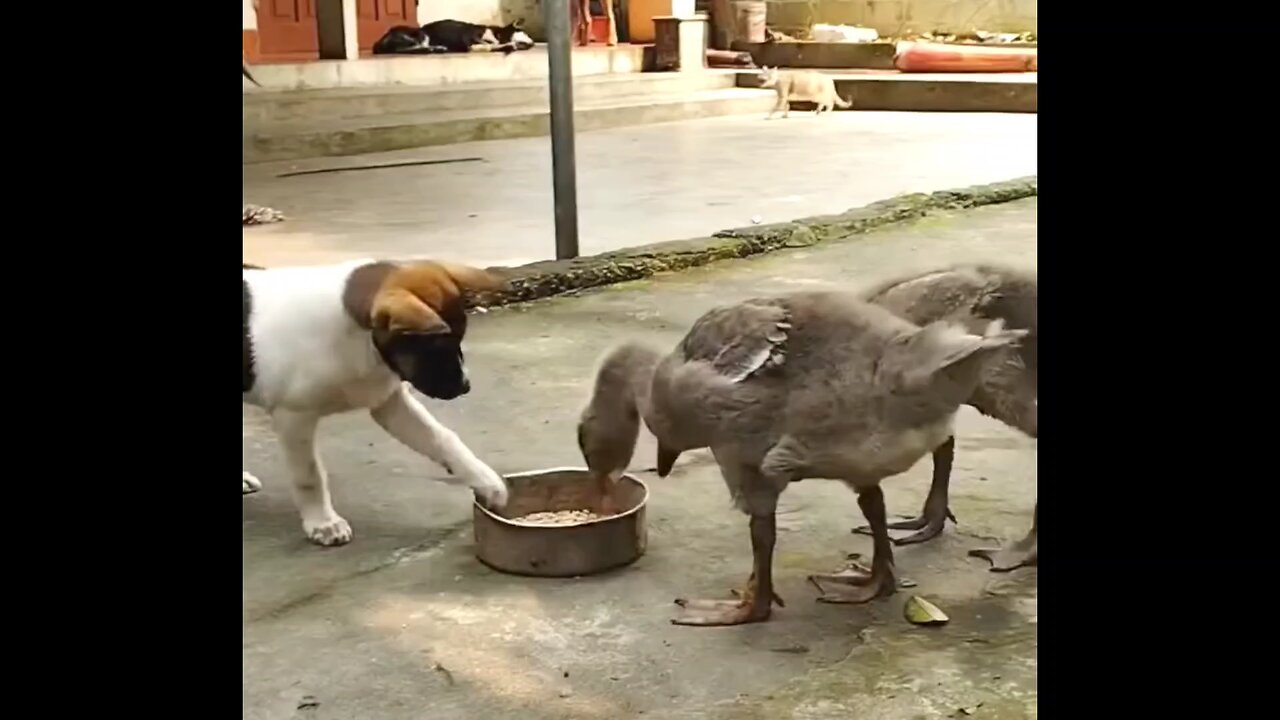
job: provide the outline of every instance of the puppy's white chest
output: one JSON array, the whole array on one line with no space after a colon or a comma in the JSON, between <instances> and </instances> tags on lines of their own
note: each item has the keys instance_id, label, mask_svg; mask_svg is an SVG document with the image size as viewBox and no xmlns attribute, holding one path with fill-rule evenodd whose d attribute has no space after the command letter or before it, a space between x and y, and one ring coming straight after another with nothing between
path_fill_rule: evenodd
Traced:
<instances>
[{"instance_id":1,"label":"puppy's white chest","mask_svg":"<svg viewBox=\"0 0 1280 720\"><path fill-rule=\"evenodd\" d=\"M283 403L316 409L323 414L337 413L374 407L382 403L397 387L400 381L380 359L366 336L353 334L323 352L307 353L295 355L295 363L290 372L289 391Z\"/></svg>"},{"instance_id":2,"label":"puppy's white chest","mask_svg":"<svg viewBox=\"0 0 1280 720\"><path fill-rule=\"evenodd\" d=\"M373 408L382 404L397 388L402 381L391 372L384 370L380 372L375 372L341 386L342 394L341 402L346 406L336 411Z\"/></svg>"}]
</instances>

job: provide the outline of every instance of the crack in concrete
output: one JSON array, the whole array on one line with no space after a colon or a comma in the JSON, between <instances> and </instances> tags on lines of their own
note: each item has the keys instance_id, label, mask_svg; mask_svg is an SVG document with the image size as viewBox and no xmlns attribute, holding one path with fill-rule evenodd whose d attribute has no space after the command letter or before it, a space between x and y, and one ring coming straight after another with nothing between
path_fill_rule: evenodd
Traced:
<instances>
[{"instance_id":1,"label":"crack in concrete","mask_svg":"<svg viewBox=\"0 0 1280 720\"><path fill-rule=\"evenodd\" d=\"M275 620L295 610L305 607L331 596L338 586L352 580L368 576L390 567L427 559L440 553L445 543L462 533L471 522L470 518L457 523L432 530L427 539L413 545L395 549L384 558L359 568L352 572L332 580L320 588L258 613L246 619L246 625L265 620Z\"/></svg>"}]
</instances>

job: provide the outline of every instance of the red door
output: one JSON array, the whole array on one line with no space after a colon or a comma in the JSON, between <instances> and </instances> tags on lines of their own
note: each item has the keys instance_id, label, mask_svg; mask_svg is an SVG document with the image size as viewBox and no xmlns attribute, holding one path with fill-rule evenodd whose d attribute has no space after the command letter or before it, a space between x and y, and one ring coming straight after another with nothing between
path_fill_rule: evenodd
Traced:
<instances>
[{"instance_id":1,"label":"red door","mask_svg":"<svg viewBox=\"0 0 1280 720\"><path fill-rule=\"evenodd\" d=\"M360 54L370 54L373 44L390 28L397 25L417 26L416 14L417 0L357 0L357 26Z\"/></svg>"},{"instance_id":2,"label":"red door","mask_svg":"<svg viewBox=\"0 0 1280 720\"><path fill-rule=\"evenodd\" d=\"M319 47L316 20L315 0L259 0L257 12L260 53L263 59L281 61L316 59Z\"/></svg>"},{"instance_id":3,"label":"red door","mask_svg":"<svg viewBox=\"0 0 1280 720\"><path fill-rule=\"evenodd\" d=\"M315 7L317 0L260 0L257 12L260 54L263 60L289 61L318 59L319 49ZM371 54L372 45L390 28L397 25L416 26L416 0L357 0L357 34L361 55Z\"/></svg>"}]
</instances>

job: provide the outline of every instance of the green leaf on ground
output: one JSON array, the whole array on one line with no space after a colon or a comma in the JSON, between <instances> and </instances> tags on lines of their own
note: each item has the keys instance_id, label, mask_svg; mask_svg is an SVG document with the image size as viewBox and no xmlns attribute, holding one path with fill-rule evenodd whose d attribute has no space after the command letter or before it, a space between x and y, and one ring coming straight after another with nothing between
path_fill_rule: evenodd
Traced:
<instances>
[{"instance_id":1,"label":"green leaf on ground","mask_svg":"<svg viewBox=\"0 0 1280 720\"><path fill-rule=\"evenodd\" d=\"M907 601L904 607L904 616L910 622L917 625L932 626L946 624L950 618L934 604L918 596L913 595Z\"/></svg>"}]
</instances>

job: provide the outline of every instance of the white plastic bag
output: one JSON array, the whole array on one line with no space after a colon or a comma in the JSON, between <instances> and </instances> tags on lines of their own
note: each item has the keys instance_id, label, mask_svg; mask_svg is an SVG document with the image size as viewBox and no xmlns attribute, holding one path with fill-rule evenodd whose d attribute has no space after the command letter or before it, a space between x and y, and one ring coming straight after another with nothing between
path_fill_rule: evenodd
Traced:
<instances>
[{"instance_id":1,"label":"white plastic bag","mask_svg":"<svg viewBox=\"0 0 1280 720\"><path fill-rule=\"evenodd\" d=\"M846 42L859 43L872 42L879 39L878 33L875 29L856 26L838 25L820 23L814 25L812 31L812 40L820 42Z\"/></svg>"}]
</instances>

